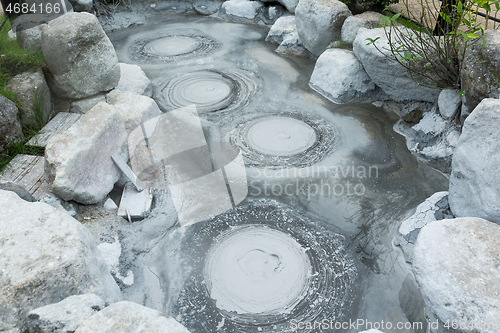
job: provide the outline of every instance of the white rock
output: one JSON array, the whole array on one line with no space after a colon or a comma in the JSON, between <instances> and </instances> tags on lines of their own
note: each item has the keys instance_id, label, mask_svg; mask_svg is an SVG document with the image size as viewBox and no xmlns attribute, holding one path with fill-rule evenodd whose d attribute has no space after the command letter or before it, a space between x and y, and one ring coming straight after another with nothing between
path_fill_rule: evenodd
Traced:
<instances>
[{"instance_id":1,"label":"white rock","mask_svg":"<svg viewBox=\"0 0 500 333\"><path fill-rule=\"evenodd\" d=\"M282 16L273 24L265 40L266 41L278 45L282 43L285 37L296 31L295 16Z\"/></svg>"},{"instance_id":2,"label":"white rock","mask_svg":"<svg viewBox=\"0 0 500 333\"><path fill-rule=\"evenodd\" d=\"M299 2L299 0L278 0L278 2L285 6L288 11L293 14L295 13L295 10Z\"/></svg>"},{"instance_id":3,"label":"white rock","mask_svg":"<svg viewBox=\"0 0 500 333\"><path fill-rule=\"evenodd\" d=\"M109 303L115 302L121 299L121 294L106 265L95 245L95 241L88 230L80 223L68 215L44 203L28 203L10 191L0 191L0 237L2 246L0 246L0 266L2 270L0 277L0 331L8 330L17 327L24 332L27 328L24 321L29 311L61 300L74 294L95 293Z\"/></svg>"},{"instance_id":4,"label":"white rock","mask_svg":"<svg viewBox=\"0 0 500 333\"><path fill-rule=\"evenodd\" d=\"M123 91L129 91L133 92L150 97L152 96L153 88L150 80L146 76L143 70L137 65L133 65L122 63L120 62L121 76L116 89Z\"/></svg>"},{"instance_id":5,"label":"white rock","mask_svg":"<svg viewBox=\"0 0 500 333\"><path fill-rule=\"evenodd\" d=\"M129 133L146 121L162 114L156 102L152 99L134 92L126 91L121 91L117 89L106 95L106 99L107 103L114 106L119 112L124 120L127 133Z\"/></svg>"},{"instance_id":6,"label":"white rock","mask_svg":"<svg viewBox=\"0 0 500 333\"><path fill-rule=\"evenodd\" d=\"M448 213L449 208L447 198L448 192L445 191L441 192L437 192L427 199L417 207L415 213L410 217L404 220L400 225L397 236L395 238L395 244L401 246L407 262L411 263L413 260L413 248L421 228L434 221L446 218L454 218Z\"/></svg>"},{"instance_id":7,"label":"white rock","mask_svg":"<svg viewBox=\"0 0 500 333\"><path fill-rule=\"evenodd\" d=\"M500 99L484 99L465 121L452 161L452 170L450 178L449 197L450 206L455 216L460 217L480 217L496 223L500 223L500 180L498 176L500 172L500 133L497 128L500 121Z\"/></svg>"},{"instance_id":8,"label":"white rock","mask_svg":"<svg viewBox=\"0 0 500 333\"><path fill-rule=\"evenodd\" d=\"M101 102L105 102L106 98L104 93L101 93L96 95L85 98L75 101L72 102L70 106L70 112L83 114L90 110L96 105Z\"/></svg>"},{"instance_id":9,"label":"white rock","mask_svg":"<svg viewBox=\"0 0 500 333\"><path fill-rule=\"evenodd\" d=\"M382 14L375 12L368 11L357 15L347 17L342 26L341 32L341 36L342 40L349 43L353 43L355 39L360 28L364 28L371 29L375 28L380 27L382 20L381 21Z\"/></svg>"},{"instance_id":10,"label":"white rock","mask_svg":"<svg viewBox=\"0 0 500 333\"><path fill-rule=\"evenodd\" d=\"M104 209L105 208L109 210L114 210L118 209L118 207L114 201L110 198L109 198L105 201L104 205Z\"/></svg>"},{"instance_id":11,"label":"white rock","mask_svg":"<svg viewBox=\"0 0 500 333\"><path fill-rule=\"evenodd\" d=\"M64 98L79 99L95 95L100 92L106 92L111 90L117 85L120 78L120 68L114 48L95 16L88 13L67 13L49 22L42 32L42 49L51 73L51 88L54 93Z\"/></svg>"},{"instance_id":12,"label":"white rock","mask_svg":"<svg viewBox=\"0 0 500 333\"><path fill-rule=\"evenodd\" d=\"M97 246L103 258L106 262L112 275L126 285L132 285L134 281L134 277L133 272L129 270L125 277L120 274L119 263L119 259L121 255L122 251L121 245L118 237L115 237L115 242L111 243L102 243Z\"/></svg>"},{"instance_id":13,"label":"white rock","mask_svg":"<svg viewBox=\"0 0 500 333\"><path fill-rule=\"evenodd\" d=\"M469 323L497 323L500 316L500 282L499 275L500 253L500 226L479 218L468 217L434 222L422 228L414 248L413 270L427 308L433 313L444 323L455 320L458 322L465 321ZM492 326L488 329L473 329L468 325L459 332L498 332L498 328Z\"/></svg>"},{"instance_id":14,"label":"white rock","mask_svg":"<svg viewBox=\"0 0 500 333\"><path fill-rule=\"evenodd\" d=\"M310 54L303 44L299 38L298 33L295 31L286 36L276 50L276 52L295 56L304 57Z\"/></svg>"},{"instance_id":15,"label":"white rock","mask_svg":"<svg viewBox=\"0 0 500 333\"><path fill-rule=\"evenodd\" d=\"M224 14L234 18L238 18L246 20L254 20L260 13L264 6L262 2L258 1L238 0L230 0L223 3L221 8Z\"/></svg>"},{"instance_id":16,"label":"white rock","mask_svg":"<svg viewBox=\"0 0 500 333\"><path fill-rule=\"evenodd\" d=\"M127 183L123 191L118 212L118 215L128 219L128 217L136 219L144 218L148 215L151 208L153 197L152 192L148 187L139 193L131 183Z\"/></svg>"},{"instance_id":17,"label":"white rock","mask_svg":"<svg viewBox=\"0 0 500 333\"><path fill-rule=\"evenodd\" d=\"M114 333L118 332L123 333L153 332L158 333L190 333L187 329L176 321L171 317L157 311L132 302L124 301L113 304L89 318L74 332L77 333Z\"/></svg>"},{"instance_id":18,"label":"white rock","mask_svg":"<svg viewBox=\"0 0 500 333\"><path fill-rule=\"evenodd\" d=\"M345 4L337 0L301 0L296 8L295 15L298 34L304 45L311 53L318 56L325 51L328 46L332 41L341 39L341 29L345 19L351 15L351 13Z\"/></svg>"},{"instance_id":19,"label":"white rock","mask_svg":"<svg viewBox=\"0 0 500 333\"><path fill-rule=\"evenodd\" d=\"M459 111L462 102L459 90L453 89L443 89L439 95L438 100L438 105L440 114L446 119L452 119Z\"/></svg>"},{"instance_id":20,"label":"white rock","mask_svg":"<svg viewBox=\"0 0 500 333\"><path fill-rule=\"evenodd\" d=\"M70 215L71 216L76 216L77 214L75 209L72 203L64 201L59 198L52 193L46 193L39 201L47 204L57 209Z\"/></svg>"},{"instance_id":21,"label":"white rock","mask_svg":"<svg viewBox=\"0 0 500 333\"><path fill-rule=\"evenodd\" d=\"M14 77L8 81L7 88L15 94L21 103L20 114L20 119L22 124L28 126L38 126L37 122L35 119L35 89L38 103L42 110L42 114L43 122L47 122L49 119L53 109L51 93L41 69L34 72L25 72Z\"/></svg>"},{"instance_id":22,"label":"white rock","mask_svg":"<svg viewBox=\"0 0 500 333\"><path fill-rule=\"evenodd\" d=\"M372 81L363 68L363 67L352 51L340 49L327 49L318 59L309 83L309 86L321 94L335 103L370 102L383 99L386 99L383 93Z\"/></svg>"},{"instance_id":23,"label":"white rock","mask_svg":"<svg viewBox=\"0 0 500 333\"><path fill-rule=\"evenodd\" d=\"M365 70L374 83L382 89L392 99L399 102L409 100L436 102L441 90L426 87L419 85L409 74L406 69L395 60L391 58L391 52L385 49L389 48L389 44L384 32L384 28L370 29L360 28L353 44L353 50L355 55L361 62ZM380 38L373 44L368 42L368 38L375 39ZM382 54L379 50L382 50L386 54ZM375 47L374 44L378 47L378 51Z\"/></svg>"},{"instance_id":24,"label":"white rock","mask_svg":"<svg viewBox=\"0 0 500 333\"><path fill-rule=\"evenodd\" d=\"M45 169L46 177L52 185L53 192L62 199L67 201L73 200L83 204L90 204L103 201L121 175L120 171L115 165L111 156L118 152L125 155L126 150L127 134L124 121L119 112L114 106L101 102L83 116L67 130L50 138L47 143L45 153L46 162Z\"/></svg>"},{"instance_id":25,"label":"white rock","mask_svg":"<svg viewBox=\"0 0 500 333\"><path fill-rule=\"evenodd\" d=\"M29 312L27 319L27 324L29 328L30 332L47 333L72 333L87 319L101 310L106 306L104 300L95 294L86 294L67 297L59 303L47 305L36 309Z\"/></svg>"}]
</instances>

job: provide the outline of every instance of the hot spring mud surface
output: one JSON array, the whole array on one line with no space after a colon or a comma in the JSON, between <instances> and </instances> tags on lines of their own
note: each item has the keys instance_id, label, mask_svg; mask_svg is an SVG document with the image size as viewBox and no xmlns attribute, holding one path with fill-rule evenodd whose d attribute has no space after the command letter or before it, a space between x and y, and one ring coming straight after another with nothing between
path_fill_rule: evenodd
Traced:
<instances>
[{"instance_id":1,"label":"hot spring mud surface","mask_svg":"<svg viewBox=\"0 0 500 333\"><path fill-rule=\"evenodd\" d=\"M407 322L412 316L402 310L399 294L408 273L408 267L392 240L400 221L428 196L447 187L447 178L420 163L407 151L404 140L392 130L396 117L370 105L334 105L312 91L307 86L314 64L312 60L281 56L274 52L275 47L264 42L268 27L233 23L209 17L174 15L152 17L147 24L112 33L110 37L122 62L139 64L154 84L154 98L164 112L195 103L207 131L207 140L231 142L239 146L245 159L249 188L248 198L234 209L214 218L181 228L168 191L157 192L154 210L150 217L121 229L121 273L134 272L134 284L121 286L126 298L172 315L192 332L292 332L298 322L328 321L339 322L361 319L373 322ZM303 332L327 332L325 328L299 330ZM395 328L386 332L412 332ZM343 331L359 332L363 327Z\"/></svg>"}]
</instances>

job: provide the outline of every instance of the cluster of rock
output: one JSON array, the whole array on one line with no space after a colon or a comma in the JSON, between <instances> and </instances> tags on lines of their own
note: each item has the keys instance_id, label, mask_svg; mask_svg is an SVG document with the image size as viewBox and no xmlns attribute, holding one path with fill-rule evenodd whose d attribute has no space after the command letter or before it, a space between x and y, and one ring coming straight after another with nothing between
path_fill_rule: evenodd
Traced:
<instances>
[{"instance_id":1,"label":"cluster of rock","mask_svg":"<svg viewBox=\"0 0 500 333\"><path fill-rule=\"evenodd\" d=\"M127 142L128 134L143 122L162 113L152 98L152 84L138 66L119 63L114 48L94 14L70 12L41 26L37 41L47 61L48 71L21 74L8 82L11 90L18 92L22 102L20 110L9 100L0 95L0 113L20 120L12 123L1 121L0 145L6 145L10 140L22 137L21 123L28 124L33 119L28 116L35 97L28 92L36 87L40 95L35 98L48 101L43 116L48 118L52 112L52 97L72 99L71 110L84 114L70 128L49 138L45 149L46 176L52 187L52 197L36 202L24 189L5 179L0 179L0 261L0 330L13 333L30 332L136 332L140 330L171 333L185 333L189 331L167 315L131 302L123 301L121 291L109 269L117 271L116 263L109 264L88 229L72 217L60 204L70 200L83 204L103 202L122 175L110 156L117 153L128 159Z\"/></svg>"}]
</instances>

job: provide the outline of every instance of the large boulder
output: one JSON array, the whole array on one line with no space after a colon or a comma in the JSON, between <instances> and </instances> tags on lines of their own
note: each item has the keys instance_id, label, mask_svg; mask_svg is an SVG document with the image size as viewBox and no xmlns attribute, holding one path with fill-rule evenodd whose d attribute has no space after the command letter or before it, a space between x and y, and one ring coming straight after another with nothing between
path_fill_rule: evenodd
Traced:
<instances>
[{"instance_id":1,"label":"large boulder","mask_svg":"<svg viewBox=\"0 0 500 333\"><path fill-rule=\"evenodd\" d=\"M498 130L498 125L500 121L500 99L484 99L465 121L461 135L458 141L452 161L452 170L450 178L449 197L450 206L455 216L460 217L480 217L496 223L500 223L500 180L497 176L500 172L500 134Z\"/></svg>"},{"instance_id":2,"label":"large boulder","mask_svg":"<svg viewBox=\"0 0 500 333\"><path fill-rule=\"evenodd\" d=\"M69 296L87 293L95 293L109 303L121 300L121 293L99 252L89 231L80 223L67 214L43 203L29 203L19 198L15 193L0 190L0 265L1 269L0 280L0 331L7 331L17 327L22 333L27 329L26 322L29 311L43 306L61 301Z\"/></svg>"},{"instance_id":3,"label":"large boulder","mask_svg":"<svg viewBox=\"0 0 500 333\"><path fill-rule=\"evenodd\" d=\"M124 121L118 110L113 106L101 102L85 114L67 130L50 138L46 145L45 154L46 163L45 168L46 177L52 185L53 192L62 199L67 201L73 200L83 204L93 204L104 200L120 177L121 173L112 160L111 156L117 153L125 155L126 150L127 134Z\"/></svg>"},{"instance_id":4,"label":"large boulder","mask_svg":"<svg viewBox=\"0 0 500 333\"><path fill-rule=\"evenodd\" d=\"M176 321L171 317L155 310L129 301L124 301L113 304L102 310L85 321L74 333L114 333L118 332L123 333L137 333L144 332L167 333L190 333L187 329Z\"/></svg>"},{"instance_id":5,"label":"large boulder","mask_svg":"<svg viewBox=\"0 0 500 333\"><path fill-rule=\"evenodd\" d=\"M439 111L442 117L446 119L450 120L456 117L461 110L462 100L460 95L460 91L456 89L443 89L439 95L438 100L438 105Z\"/></svg>"},{"instance_id":6,"label":"large boulder","mask_svg":"<svg viewBox=\"0 0 500 333\"><path fill-rule=\"evenodd\" d=\"M121 91L116 89L106 95L106 99L107 103L114 106L120 113L125 123L125 128L128 134L129 133L146 121L162 114L156 102L150 98L131 91Z\"/></svg>"},{"instance_id":7,"label":"large boulder","mask_svg":"<svg viewBox=\"0 0 500 333\"><path fill-rule=\"evenodd\" d=\"M118 84L120 77L120 68L114 48L95 16L88 13L68 13L50 22L42 31L42 49L51 74L50 81L52 90L59 96L63 98L79 99L95 95L100 92L110 91Z\"/></svg>"},{"instance_id":8,"label":"large boulder","mask_svg":"<svg viewBox=\"0 0 500 333\"><path fill-rule=\"evenodd\" d=\"M438 221L430 224L421 229L414 251L413 271L422 293L426 306L442 322L447 324L466 322L457 332L498 332L498 323L500 316L500 281L499 277L500 255L500 226L479 218L468 217ZM490 325L488 329L484 325Z\"/></svg>"},{"instance_id":9,"label":"large boulder","mask_svg":"<svg viewBox=\"0 0 500 333\"><path fill-rule=\"evenodd\" d=\"M87 112L101 102L105 102L106 100L106 94L104 93L99 93L99 94L71 102L70 107L70 112L83 114Z\"/></svg>"},{"instance_id":10,"label":"large boulder","mask_svg":"<svg viewBox=\"0 0 500 333\"><path fill-rule=\"evenodd\" d=\"M107 306L102 298L94 294L86 294L84 295L77 295L68 297L58 303L47 305L30 311L27 318L27 324L31 333L73 333L84 321Z\"/></svg>"},{"instance_id":11,"label":"large boulder","mask_svg":"<svg viewBox=\"0 0 500 333\"><path fill-rule=\"evenodd\" d=\"M299 0L278 0L278 2L284 6L290 13L294 14L295 12L295 10L299 2ZM275 2L275 0L262 0L262 2Z\"/></svg>"},{"instance_id":12,"label":"large boulder","mask_svg":"<svg viewBox=\"0 0 500 333\"><path fill-rule=\"evenodd\" d=\"M297 31L300 39L308 50L315 55L319 56L329 45L332 41L340 39L342 26L346 18L352 15L347 6L347 5L337 0L301 0L297 6L295 12Z\"/></svg>"},{"instance_id":13,"label":"large boulder","mask_svg":"<svg viewBox=\"0 0 500 333\"><path fill-rule=\"evenodd\" d=\"M410 75L404 67L392 58L392 54L388 49L390 48L389 43L383 28L370 29L360 28L353 44L353 50L355 55L361 62L365 70L374 83L378 86L392 99L399 102L409 100L432 102L436 102L439 96L440 90L427 87L418 84ZM375 43L369 43L368 38L375 40L378 39Z\"/></svg>"},{"instance_id":14,"label":"large boulder","mask_svg":"<svg viewBox=\"0 0 500 333\"><path fill-rule=\"evenodd\" d=\"M342 26L341 33L341 39L346 42L353 43L355 39L360 28L364 28L371 29L380 27L382 22L381 18L383 15L379 13L370 11L367 11L360 14L348 17L344 22Z\"/></svg>"},{"instance_id":15,"label":"large boulder","mask_svg":"<svg viewBox=\"0 0 500 333\"><path fill-rule=\"evenodd\" d=\"M309 86L321 94L335 103L372 102L378 100L388 99L379 87L374 84L363 68L363 67L352 51L340 49L329 49L322 53L317 61L309 83Z\"/></svg>"},{"instance_id":16,"label":"large boulder","mask_svg":"<svg viewBox=\"0 0 500 333\"><path fill-rule=\"evenodd\" d=\"M402 248L406 261L411 264L413 260L413 249L419 233L422 228L428 224L438 220L446 219L454 217L449 210L448 197L448 192L442 191L434 194L419 205L413 215L403 221L400 226L394 241L395 245L398 245Z\"/></svg>"},{"instance_id":17,"label":"large boulder","mask_svg":"<svg viewBox=\"0 0 500 333\"><path fill-rule=\"evenodd\" d=\"M20 112L20 118L22 125L29 126L43 126L49 119L53 109L51 93L44 76L41 70L33 72L25 72L16 76L7 82L7 88L14 93L19 100L21 105Z\"/></svg>"},{"instance_id":18,"label":"large boulder","mask_svg":"<svg viewBox=\"0 0 500 333\"><path fill-rule=\"evenodd\" d=\"M0 190L9 191L15 193L22 199L29 202L36 202L37 200L22 186L13 182L9 179L0 176Z\"/></svg>"},{"instance_id":19,"label":"large boulder","mask_svg":"<svg viewBox=\"0 0 500 333\"><path fill-rule=\"evenodd\" d=\"M470 113L484 98L500 98L500 59L498 55L500 52L500 31L496 30L486 30L484 37L486 40L486 44L484 48L482 46L482 41L478 40L467 49L460 71L462 88L465 92L465 106Z\"/></svg>"},{"instance_id":20,"label":"large boulder","mask_svg":"<svg viewBox=\"0 0 500 333\"><path fill-rule=\"evenodd\" d=\"M0 95L0 152L6 150L8 146L11 142L18 141L24 137L21 124L19 117L19 111L15 103L10 100L2 95Z\"/></svg>"},{"instance_id":21,"label":"large boulder","mask_svg":"<svg viewBox=\"0 0 500 333\"><path fill-rule=\"evenodd\" d=\"M120 63L121 76L116 89L123 91L129 91L134 92L151 98L153 90L151 82L147 77L141 68L137 65L133 65L122 63Z\"/></svg>"},{"instance_id":22,"label":"large boulder","mask_svg":"<svg viewBox=\"0 0 500 333\"><path fill-rule=\"evenodd\" d=\"M296 27L295 16L282 16L273 24L268 33L265 40L267 42L278 45L282 43L285 38L292 33L296 31Z\"/></svg>"}]
</instances>

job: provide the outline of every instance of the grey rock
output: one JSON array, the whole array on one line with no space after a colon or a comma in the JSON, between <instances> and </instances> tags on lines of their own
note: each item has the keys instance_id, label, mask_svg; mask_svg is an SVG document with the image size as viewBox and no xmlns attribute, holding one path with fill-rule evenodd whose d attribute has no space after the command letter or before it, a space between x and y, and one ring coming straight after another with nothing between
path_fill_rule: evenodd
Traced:
<instances>
[{"instance_id":1,"label":"grey rock","mask_svg":"<svg viewBox=\"0 0 500 333\"><path fill-rule=\"evenodd\" d=\"M239 0L230 0L226 1L222 4L220 12L221 16L235 21L247 23L254 22L258 17L261 12L264 8L263 3L259 1Z\"/></svg>"},{"instance_id":2,"label":"grey rock","mask_svg":"<svg viewBox=\"0 0 500 333\"><path fill-rule=\"evenodd\" d=\"M51 93L41 69L35 72L25 72L16 76L7 82L7 88L15 94L19 98L21 106L20 110L20 119L22 124L28 126L35 126L44 125L50 118L53 108ZM35 91L37 101L42 109L42 119L40 125L36 119L35 110Z\"/></svg>"},{"instance_id":3,"label":"grey rock","mask_svg":"<svg viewBox=\"0 0 500 333\"><path fill-rule=\"evenodd\" d=\"M460 135L460 126L449 120L443 118L437 109L436 105L426 102L401 102L399 112L403 118L393 127L397 132L406 137L407 145L408 149L421 161L447 174L451 173L451 162L454 151ZM417 123L413 122L406 122L410 116L414 116L418 113Z\"/></svg>"},{"instance_id":4,"label":"grey rock","mask_svg":"<svg viewBox=\"0 0 500 333\"><path fill-rule=\"evenodd\" d=\"M47 305L33 310L28 313L27 322L30 333L72 333L87 319L101 310L106 306L104 300L95 294L86 294L84 295L77 295L68 297L58 303Z\"/></svg>"},{"instance_id":5,"label":"grey rock","mask_svg":"<svg viewBox=\"0 0 500 333\"><path fill-rule=\"evenodd\" d=\"M85 321L74 333L115 333L117 332L124 333L155 332L160 333L190 333L187 329L176 321L171 317L157 311L129 301L124 301L115 303L97 313Z\"/></svg>"},{"instance_id":6,"label":"grey rock","mask_svg":"<svg viewBox=\"0 0 500 333\"><path fill-rule=\"evenodd\" d=\"M432 222L442 219L449 218L453 218L449 210L447 198L448 192L445 191L441 192L437 192L427 199L417 207L415 213L410 217L406 219L401 223L394 241L395 245L398 245L402 248L406 261L411 264L413 260L413 249L419 233L424 226Z\"/></svg>"},{"instance_id":7,"label":"grey rock","mask_svg":"<svg viewBox=\"0 0 500 333\"><path fill-rule=\"evenodd\" d=\"M61 211L70 215L71 216L76 216L77 214L74 205L71 203L63 200L59 198L52 193L47 193L39 199L39 202L42 202L47 204Z\"/></svg>"},{"instance_id":8,"label":"grey rock","mask_svg":"<svg viewBox=\"0 0 500 333\"><path fill-rule=\"evenodd\" d=\"M269 31L268 35L266 37L265 41L278 45L281 44L286 37L296 31L295 16L282 16L274 23Z\"/></svg>"},{"instance_id":9,"label":"grey rock","mask_svg":"<svg viewBox=\"0 0 500 333\"><path fill-rule=\"evenodd\" d=\"M2 95L0 95L0 152L6 150L8 146L11 142L18 141L24 137L21 124L19 117L19 111L15 103L8 99Z\"/></svg>"},{"instance_id":10,"label":"grey rock","mask_svg":"<svg viewBox=\"0 0 500 333\"><path fill-rule=\"evenodd\" d=\"M41 24L29 29L20 29L16 34L16 39L18 43L24 50L29 51L41 51L41 39L42 31L46 24Z\"/></svg>"},{"instance_id":11,"label":"grey rock","mask_svg":"<svg viewBox=\"0 0 500 333\"><path fill-rule=\"evenodd\" d=\"M162 114L156 102L152 99L134 92L126 91L121 91L116 89L106 95L106 99L107 103L115 107L122 117L125 123L125 128L128 134L129 133L146 121Z\"/></svg>"},{"instance_id":12,"label":"grey rock","mask_svg":"<svg viewBox=\"0 0 500 333\"><path fill-rule=\"evenodd\" d=\"M341 29L344 22L347 17L351 16L351 13L345 4L337 0L301 0L296 8L295 15L298 34L304 45L310 52L317 56L324 52L331 42L340 39L341 35Z\"/></svg>"},{"instance_id":13,"label":"grey rock","mask_svg":"<svg viewBox=\"0 0 500 333\"><path fill-rule=\"evenodd\" d=\"M62 199L68 201L72 200L84 204L91 204L103 201L120 177L121 173L111 158L116 152L125 156L127 135L123 119L116 107L101 102L83 116L67 130L51 137L47 143L45 153L46 162L45 167L46 178L52 185L53 193Z\"/></svg>"},{"instance_id":14,"label":"grey rock","mask_svg":"<svg viewBox=\"0 0 500 333\"><path fill-rule=\"evenodd\" d=\"M360 14L348 17L344 22L342 26L341 35L342 40L349 43L353 43L355 39L360 28L364 28L371 29L380 27L382 20L381 21L382 14L375 12L368 11Z\"/></svg>"},{"instance_id":15,"label":"grey rock","mask_svg":"<svg viewBox=\"0 0 500 333\"><path fill-rule=\"evenodd\" d=\"M469 47L466 52L460 72L462 89L465 91L466 101L466 106L470 112L485 98L500 98L500 60L498 56L500 52L500 31L496 30L486 30L484 37L487 43L483 49L481 38Z\"/></svg>"},{"instance_id":16,"label":"grey rock","mask_svg":"<svg viewBox=\"0 0 500 333\"><path fill-rule=\"evenodd\" d=\"M68 13L50 22L42 31L42 49L51 74L49 79L53 92L59 96L64 98L79 99L92 96L102 92L110 91L117 85L120 78L120 68L114 48L95 16L88 13Z\"/></svg>"},{"instance_id":17,"label":"grey rock","mask_svg":"<svg viewBox=\"0 0 500 333\"><path fill-rule=\"evenodd\" d=\"M398 295L399 303L401 308L408 320L412 325L414 333L427 333L427 320L425 310L425 303L421 294L417 283L414 277L410 272L405 279Z\"/></svg>"},{"instance_id":18,"label":"grey rock","mask_svg":"<svg viewBox=\"0 0 500 333\"><path fill-rule=\"evenodd\" d=\"M353 50L355 55L361 62L365 70L374 83L378 86L392 99L399 102L408 100L417 101L436 102L439 96L440 90L426 87L419 85L409 74L405 68L400 65L397 61L391 58L390 52L385 49L389 48L389 44L384 32L383 28L370 29L360 28L353 44ZM380 38L373 44L369 44L367 38L375 39ZM375 44L379 50L373 45ZM384 54L379 51L380 49Z\"/></svg>"},{"instance_id":19,"label":"grey rock","mask_svg":"<svg viewBox=\"0 0 500 333\"><path fill-rule=\"evenodd\" d=\"M455 89L443 89L439 95L438 100L438 105L440 114L446 119L451 119L455 117L459 111L462 103L462 100L460 95L460 91Z\"/></svg>"},{"instance_id":20,"label":"grey rock","mask_svg":"<svg viewBox=\"0 0 500 333\"><path fill-rule=\"evenodd\" d=\"M83 114L89 111L90 110L99 103L101 102L105 102L106 98L104 93L101 93L96 95L75 101L72 102L70 106L70 112L75 113L79 113Z\"/></svg>"},{"instance_id":21,"label":"grey rock","mask_svg":"<svg viewBox=\"0 0 500 333\"><path fill-rule=\"evenodd\" d=\"M455 216L460 217L480 217L496 223L500 223L500 181L498 175L500 171L500 156L498 152L500 148L500 134L498 130L498 125L500 121L500 99L484 99L465 121L462 132L456 147L452 162L452 170L450 178L449 196L450 206Z\"/></svg>"},{"instance_id":22,"label":"grey rock","mask_svg":"<svg viewBox=\"0 0 500 333\"><path fill-rule=\"evenodd\" d=\"M299 4L299 0L278 0L278 2L285 6L288 11L293 14L295 13L295 10L298 4Z\"/></svg>"},{"instance_id":23,"label":"grey rock","mask_svg":"<svg viewBox=\"0 0 500 333\"><path fill-rule=\"evenodd\" d=\"M218 12L224 1L225 0L215 0L211 1L201 0L195 0L193 3L193 7L196 12L203 15L211 15L217 12Z\"/></svg>"},{"instance_id":24,"label":"grey rock","mask_svg":"<svg viewBox=\"0 0 500 333\"><path fill-rule=\"evenodd\" d=\"M500 297L499 262L500 244L498 240L500 236L500 226L479 218L469 217L437 221L422 228L414 249L413 271L420 288L427 308L443 323L462 320L471 323L496 323L500 315ZM498 328L491 325L489 329L468 326L460 328L459 332L497 332Z\"/></svg>"},{"instance_id":25,"label":"grey rock","mask_svg":"<svg viewBox=\"0 0 500 333\"><path fill-rule=\"evenodd\" d=\"M352 51L340 49L328 49L319 57L317 61L309 83L309 86L321 94L335 103L372 102L377 100L388 99L379 87L377 87L366 73L361 63L356 57Z\"/></svg>"},{"instance_id":26,"label":"grey rock","mask_svg":"<svg viewBox=\"0 0 500 333\"><path fill-rule=\"evenodd\" d=\"M305 47L301 41L296 30L286 36L276 50L278 53L291 55L301 57L305 57L310 55L310 53Z\"/></svg>"},{"instance_id":27,"label":"grey rock","mask_svg":"<svg viewBox=\"0 0 500 333\"><path fill-rule=\"evenodd\" d=\"M93 0L69 0L69 1L73 7L74 11L77 12L92 12L93 8Z\"/></svg>"},{"instance_id":28,"label":"grey rock","mask_svg":"<svg viewBox=\"0 0 500 333\"><path fill-rule=\"evenodd\" d=\"M279 18L288 13L285 7L284 7L280 5L270 5L272 6L264 7L262 11L261 10L260 18L264 24L269 25L273 25Z\"/></svg>"},{"instance_id":29,"label":"grey rock","mask_svg":"<svg viewBox=\"0 0 500 333\"><path fill-rule=\"evenodd\" d=\"M2 270L0 277L0 332L18 327L23 332L27 329L25 320L30 310L60 301L69 296L93 292L109 303L121 300L121 293L96 247L95 242L90 233L83 225L68 215L44 203L29 203L19 198L15 193L0 190L0 266Z\"/></svg>"},{"instance_id":30,"label":"grey rock","mask_svg":"<svg viewBox=\"0 0 500 333\"><path fill-rule=\"evenodd\" d=\"M36 199L23 187L15 183L8 179L1 176L0 177L0 190L9 191L16 193L20 198L28 202L36 202Z\"/></svg>"},{"instance_id":31,"label":"grey rock","mask_svg":"<svg viewBox=\"0 0 500 333\"><path fill-rule=\"evenodd\" d=\"M150 97L152 96L153 90L151 82L147 77L142 69L137 65L133 65L122 63L120 63L121 76L116 89L123 91L129 91L133 92Z\"/></svg>"}]
</instances>

